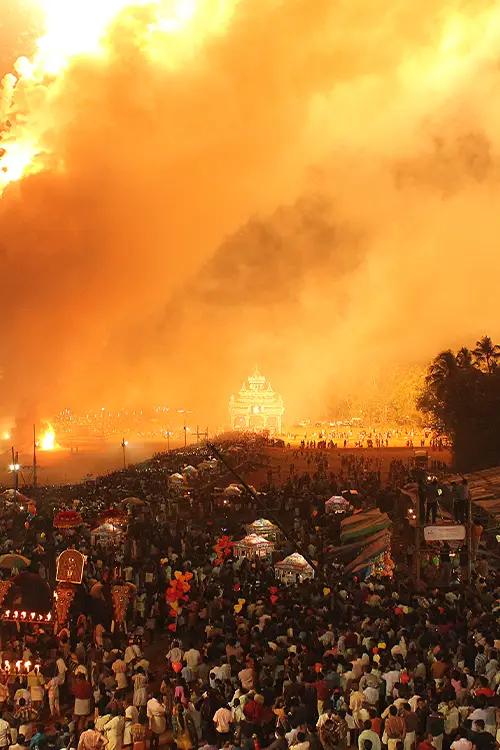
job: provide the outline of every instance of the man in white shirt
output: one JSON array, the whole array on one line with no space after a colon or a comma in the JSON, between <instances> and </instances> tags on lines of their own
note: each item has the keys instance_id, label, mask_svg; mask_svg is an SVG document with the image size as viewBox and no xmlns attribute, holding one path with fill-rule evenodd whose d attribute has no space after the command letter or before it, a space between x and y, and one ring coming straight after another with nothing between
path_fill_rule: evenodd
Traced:
<instances>
[{"instance_id":1,"label":"man in white shirt","mask_svg":"<svg viewBox=\"0 0 500 750\"><path fill-rule=\"evenodd\" d=\"M379 692L378 688L367 686L362 692L366 702L372 706L377 706L379 699Z\"/></svg>"},{"instance_id":2,"label":"man in white shirt","mask_svg":"<svg viewBox=\"0 0 500 750\"><path fill-rule=\"evenodd\" d=\"M11 740L10 727L9 723L2 718L0 718L0 750L6 750L10 744Z\"/></svg>"},{"instance_id":3,"label":"man in white shirt","mask_svg":"<svg viewBox=\"0 0 500 750\"><path fill-rule=\"evenodd\" d=\"M358 738L358 750L364 750L364 740L370 740L372 744L372 750L381 750L381 743L379 735L371 728L371 720L366 720L363 725L364 729L360 734Z\"/></svg>"},{"instance_id":4,"label":"man in white shirt","mask_svg":"<svg viewBox=\"0 0 500 750\"><path fill-rule=\"evenodd\" d=\"M129 667L132 662L137 659L141 656L141 648L137 645L132 642L127 645L125 651L124 658L125 664Z\"/></svg>"},{"instance_id":5,"label":"man in white shirt","mask_svg":"<svg viewBox=\"0 0 500 750\"><path fill-rule=\"evenodd\" d=\"M151 731L150 750L159 750L159 742L160 736L166 731L165 706L160 701L160 696L149 699L146 705L146 710L149 721L149 726Z\"/></svg>"},{"instance_id":6,"label":"man in white shirt","mask_svg":"<svg viewBox=\"0 0 500 750\"><path fill-rule=\"evenodd\" d=\"M167 660L172 664L175 663L181 663L183 659L183 654L182 650L179 646L179 642L177 641L172 642L172 647L166 655Z\"/></svg>"},{"instance_id":7,"label":"man in white shirt","mask_svg":"<svg viewBox=\"0 0 500 750\"><path fill-rule=\"evenodd\" d=\"M238 678L241 682L241 686L246 690L252 690L254 686L254 675L253 671L250 667L246 667L238 673Z\"/></svg>"},{"instance_id":8,"label":"man in white shirt","mask_svg":"<svg viewBox=\"0 0 500 750\"><path fill-rule=\"evenodd\" d=\"M464 736L460 737L451 743L451 750L472 750L472 742Z\"/></svg>"},{"instance_id":9,"label":"man in white shirt","mask_svg":"<svg viewBox=\"0 0 500 750\"><path fill-rule=\"evenodd\" d=\"M184 659L187 665L195 675L201 656L200 651L193 647L189 648L184 654Z\"/></svg>"},{"instance_id":10,"label":"man in white shirt","mask_svg":"<svg viewBox=\"0 0 500 750\"><path fill-rule=\"evenodd\" d=\"M58 681L60 686L64 685L65 681L65 677L67 670L67 666L63 658L59 656L56 661L56 666L58 673Z\"/></svg>"},{"instance_id":11,"label":"man in white shirt","mask_svg":"<svg viewBox=\"0 0 500 750\"><path fill-rule=\"evenodd\" d=\"M223 682L230 679L231 675L231 669L229 664L222 659L222 663L213 667L211 671L215 676L215 679Z\"/></svg>"},{"instance_id":12,"label":"man in white shirt","mask_svg":"<svg viewBox=\"0 0 500 750\"><path fill-rule=\"evenodd\" d=\"M382 675L382 679L386 682L386 696L390 698L395 684L399 681L400 674L400 670L396 669L394 664L390 664L390 670Z\"/></svg>"},{"instance_id":13,"label":"man in white shirt","mask_svg":"<svg viewBox=\"0 0 500 750\"><path fill-rule=\"evenodd\" d=\"M213 720L217 734L221 740L225 738L228 739L231 731L231 725L233 722L233 716L231 711L227 705L225 705L217 710L214 715Z\"/></svg>"}]
</instances>

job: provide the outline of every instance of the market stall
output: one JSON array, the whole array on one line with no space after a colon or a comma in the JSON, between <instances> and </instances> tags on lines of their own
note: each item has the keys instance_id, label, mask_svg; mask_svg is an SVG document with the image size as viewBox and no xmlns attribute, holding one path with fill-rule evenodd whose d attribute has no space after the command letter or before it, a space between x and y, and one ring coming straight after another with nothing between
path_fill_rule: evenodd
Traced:
<instances>
[{"instance_id":1,"label":"market stall","mask_svg":"<svg viewBox=\"0 0 500 750\"><path fill-rule=\"evenodd\" d=\"M274 548L274 543L265 538L256 534L249 534L241 540L234 543L233 553L236 558L269 558L271 555Z\"/></svg>"},{"instance_id":2,"label":"market stall","mask_svg":"<svg viewBox=\"0 0 500 750\"><path fill-rule=\"evenodd\" d=\"M249 535L254 534L275 543L281 539L281 533L279 528L269 520L264 518L260 518L249 524L244 527Z\"/></svg>"},{"instance_id":3,"label":"market stall","mask_svg":"<svg viewBox=\"0 0 500 750\"><path fill-rule=\"evenodd\" d=\"M286 583L300 583L314 577L314 570L302 555L297 552L291 554L281 561L275 564L275 569L276 577Z\"/></svg>"}]
</instances>

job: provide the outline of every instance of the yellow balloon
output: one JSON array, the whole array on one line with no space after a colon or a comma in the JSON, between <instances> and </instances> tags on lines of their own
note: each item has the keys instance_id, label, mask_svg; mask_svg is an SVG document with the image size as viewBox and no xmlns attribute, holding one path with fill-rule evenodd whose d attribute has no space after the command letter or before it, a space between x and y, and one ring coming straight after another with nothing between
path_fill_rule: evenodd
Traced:
<instances>
[{"instance_id":1,"label":"yellow balloon","mask_svg":"<svg viewBox=\"0 0 500 750\"><path fill-rule=\"evenodd\" d=\"M328 596L330 594L331 590L329 587L325 587L324 586L323 591L324 596Z\"/></svg>"}]
</instances>

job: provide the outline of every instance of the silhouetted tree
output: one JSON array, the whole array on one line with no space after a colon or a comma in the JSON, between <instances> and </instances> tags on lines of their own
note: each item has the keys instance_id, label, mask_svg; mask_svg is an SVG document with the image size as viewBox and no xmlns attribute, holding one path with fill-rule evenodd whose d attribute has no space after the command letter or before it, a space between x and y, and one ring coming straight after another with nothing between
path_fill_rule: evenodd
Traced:
<instances>
[{"instance_id":1,"label":"silhouetted tree","mask_svg":"<svg viewBox=\"0 0 500 750\"><path fill-rule=\"evenodd\" d=\"M476 342L476 348L472 351L475 358L474 364L486 372L491 373L496 369L500 355L500 346L494 344L489 336L484 336Z\"/></svg>"},{"instance_id":2,"label":"silhouetted tree","mask_svg":"<svg viewBox=\"0 0 500 750\"><path fill-rule=\"evenodd\" d=\"M470 349L466 347L462 347L457 353L456 358L457 365L461 368L469 368L473 366L473 355Z\"/></svg>"},{"instance_id":3,"label":"silhouetted tree","mask_svg":"<svg viewBox=\"0 0 500 750\"><path fill-rule=\"evenodd\" d=\"M439 433L446 433L452 439L455 465L460 471L471 470L500 464L500 368L496 366L500 354L500 347L494 344L489 337L482 337L472 353L464 347L455 356L450 349L440 353L429 366L424 389L418 400L418 408L424 412L432 427Z\"/></svg>"}]
</instances>

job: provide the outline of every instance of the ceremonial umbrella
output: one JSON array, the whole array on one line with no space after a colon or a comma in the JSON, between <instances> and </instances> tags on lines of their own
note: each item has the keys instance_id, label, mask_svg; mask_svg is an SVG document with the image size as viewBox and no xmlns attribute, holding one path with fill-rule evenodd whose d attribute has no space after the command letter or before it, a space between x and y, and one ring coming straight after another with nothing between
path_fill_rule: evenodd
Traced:
<instances>
[{"instance_id":1,"label":"ceremonial umbrella","mask_svg":"<svg viewBox=\"0 0 500 750\"><path fill-rule=\"evenodd\" d=\"M0 556L0 568L14 569L14 568L19 570L28 567L31 561L27 558L21 555L12 553L8 553Z\"/></svg>"}]
</instances>

